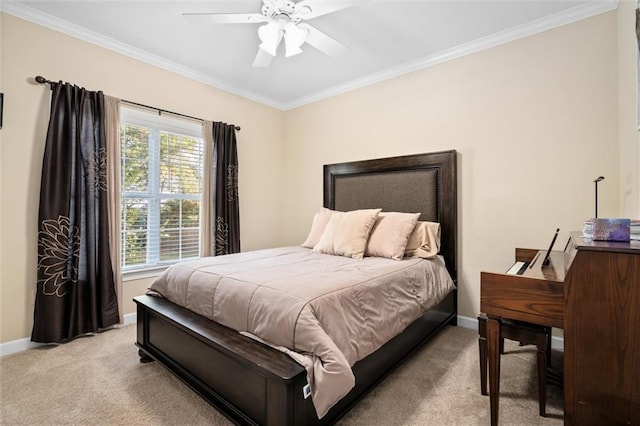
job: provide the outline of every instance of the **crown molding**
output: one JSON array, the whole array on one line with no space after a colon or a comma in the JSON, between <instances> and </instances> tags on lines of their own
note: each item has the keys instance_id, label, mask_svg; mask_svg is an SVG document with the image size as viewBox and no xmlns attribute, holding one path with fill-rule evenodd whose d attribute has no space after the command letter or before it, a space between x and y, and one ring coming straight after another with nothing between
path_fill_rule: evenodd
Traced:
<instances>
[{"instance_id":1,"label":"crown molding","mask_svg":"<svg viewBox=\"0 0 640 426\"><path fill-rule=\"evenodd\" d=\"M306 96L301 97L289 102L282 102L250 92L234 86L230 86L219 81L206 74L126 44L120 42L82 27L54 17L12 0L0 0L0 11L8 13L12 15L116 52L239 96L284 111L296 108L419 70L426 68L529 36L617 9L619 0L604 0L577 6L568 10L486 37L413 61L394 67Z\"/></svg>"},{"instance_id":2,"label":"crown molding","mask_svg":"<svg viewBox=\"0 0 640 426\"><path fill-rule=\"evenodd\" d=\"M526 24L439 52L435 54L372 74L295 100L284 105L284 110L288 110L309 104L357 89L401 76L413 72L497 46L545 31L553 29L613 10L617 8L619 0L604 0L600 2L577 6L568 10L533 21Z\"/></svg>"}]
</instances>

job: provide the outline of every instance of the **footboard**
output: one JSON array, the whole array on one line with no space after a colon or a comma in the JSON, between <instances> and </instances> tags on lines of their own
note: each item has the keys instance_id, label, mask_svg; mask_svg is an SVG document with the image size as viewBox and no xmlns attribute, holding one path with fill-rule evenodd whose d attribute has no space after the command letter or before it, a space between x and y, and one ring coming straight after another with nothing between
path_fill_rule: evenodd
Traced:
<instances>
[{"instance_id":1,"label":"footboard","mask_svg":"<svg viewBox=\"0 0 640 426\"><path fill-rule=\"evenodd\" d=\"M211 404L236 423L254 425L303 425L330 424L338 419L414 350L455 316L455 290L442 302L373 354L355 364L353 369L356 377L356 387L344 398L321 420L317 419L311 398L305 398L303 389L307 382L305 369L286 355L163 299L144 295L133 298L137 305L137 345L140 349L142 358L149 357L158 361Z\"/></svg>"},{"instance_id":2,"label":"footboard","mask_svg":"<svg viewBox=\"0 0 640 426\"><path fill-rule=\"evenodd\" d=\"M167 368L210 403L234 421L243 424L294 424L290 410L292 405L294 384L298 384L301 392L306 380L306 370L283 353L256 342L234 331L160 298L147 296L133 298L137 305L137 347Z\"/></svg>"}]
</instances>

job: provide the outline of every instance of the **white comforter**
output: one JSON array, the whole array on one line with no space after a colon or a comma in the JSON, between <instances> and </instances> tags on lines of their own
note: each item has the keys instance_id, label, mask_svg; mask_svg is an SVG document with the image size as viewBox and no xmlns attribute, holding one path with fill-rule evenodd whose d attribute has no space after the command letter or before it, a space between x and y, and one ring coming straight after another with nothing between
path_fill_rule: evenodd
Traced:
<instances>
[{"instance_id":1,"label":"white comforter","mask_svg":"<svg viewBox=\"0 0 640 426\"><path fill-rule=\"evenodd\" d=\"M440 257L429 260L413 258L400 261L371 257L360 260L316 253L306 248L296 246L270 249L202 259L173 265L154 281L150 289L171 301L230 328L253 335L288 353L306 368L314 405L320 418L355 385L351 369L352 364L373 352L404 329L427 310L441 301L455 287Z\"/></svg>"}]
</instances>

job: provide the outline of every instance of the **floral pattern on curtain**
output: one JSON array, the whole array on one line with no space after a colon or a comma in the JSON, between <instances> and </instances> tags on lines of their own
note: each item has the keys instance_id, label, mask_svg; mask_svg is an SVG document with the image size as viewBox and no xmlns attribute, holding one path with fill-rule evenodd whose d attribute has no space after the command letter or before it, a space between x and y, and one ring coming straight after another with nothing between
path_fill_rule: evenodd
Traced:
<instances>
[{"instance_id":1,"label":"floral pattern on curtain","mask_svg":"<svg viewBox=\"0 0 640 426\"><path fill-rule=\"evenodd\" d=\"M94 332L118 323L119 315L110 256L107 187L107 157L104 116L104 97L102 92L93 92L65 83L52 83L51 110L43 161L39 207L37 285L32 340L45 343L65 341L82 334Z\"/></svg>"},{"instance_id":2,"label":"floral pattern on curtain","mask_svg":"<svg viewBox=\"0 0 640 426\"><path fill-rule=\"evenodd\" d=\"M215 175L215 226L214 231L215 255L221 255L240 252L240 230L238 184L238 165L236 131L234 125L214 121L213 128Z\"/></svg>"}]
</instances>

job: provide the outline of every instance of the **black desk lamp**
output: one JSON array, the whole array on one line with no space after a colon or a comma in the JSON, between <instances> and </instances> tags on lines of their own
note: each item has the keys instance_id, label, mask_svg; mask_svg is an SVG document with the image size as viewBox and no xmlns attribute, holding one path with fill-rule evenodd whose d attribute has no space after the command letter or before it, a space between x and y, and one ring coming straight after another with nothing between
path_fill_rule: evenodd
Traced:
<instances>
[{"instance_id":1,"label":"black desk lamp","mask_svg":"<svg viewBox=\"0 0 640 426\"><path fill-rule=\"evenodd\" d=\"M604 180L604 177L603 176L599 176L594 180L595 188L595 218L598 218L598 183L603 180Z\"/></svg>"}]
</instances>

